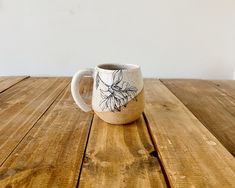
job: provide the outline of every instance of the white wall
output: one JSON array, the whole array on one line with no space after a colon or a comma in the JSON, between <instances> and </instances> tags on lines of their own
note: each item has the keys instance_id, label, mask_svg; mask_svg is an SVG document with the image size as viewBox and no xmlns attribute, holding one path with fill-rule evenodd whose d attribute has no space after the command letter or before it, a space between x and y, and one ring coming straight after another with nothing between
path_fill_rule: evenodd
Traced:
<instances>
[{"instance_id":1,"label":"white wall","mask_svg":"<svg viewBox=\"0 0 235 188\"><path fill-rule=\"evenodd\" d=\"M98 63L117 62L140 64L145 77L166 77L170 78L177 77L223 79L232 79L235 71L235 0L230 0L0 0L0 75L71 75L78 69L93 66Z\"/></svg>"}]
</instances>

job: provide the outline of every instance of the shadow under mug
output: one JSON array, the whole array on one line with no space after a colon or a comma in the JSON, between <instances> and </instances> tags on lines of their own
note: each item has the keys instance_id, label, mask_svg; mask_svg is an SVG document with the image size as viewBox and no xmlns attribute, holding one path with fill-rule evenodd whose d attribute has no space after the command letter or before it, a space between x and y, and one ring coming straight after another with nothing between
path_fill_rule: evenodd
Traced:
<instances>
[{"instance_id":1,"label":"shadow under mug","mask_svg":"<svg viewBox=\"0 0 235 188\"><path fill-rule=\"evenodd\" d=\"M79 70L73 77L71 85L71 90L73 98L78 106L84 111L88 112L92 110L103 120L108 123L113 124L126 124L134 121L139 118L141 114L144 110L144 99L143 80L140 68L138 65L128 64L102 64L97 66L93 69ZM92 104L91 106L85 103L78 91L78 86L79 80L84 76L92 76L94 80L93 85L92 100Z\"/></svg>"}]
</instances>

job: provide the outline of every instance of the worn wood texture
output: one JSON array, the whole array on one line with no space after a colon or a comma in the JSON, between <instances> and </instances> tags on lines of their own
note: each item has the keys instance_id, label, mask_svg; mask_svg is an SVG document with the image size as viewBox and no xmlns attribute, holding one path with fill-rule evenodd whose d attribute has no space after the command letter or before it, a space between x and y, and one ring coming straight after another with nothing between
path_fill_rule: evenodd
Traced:
<instances>
[{"instance_id":1,"label":"worn wood texture","mask_svg":"<svg viewBox=\"0 0 235 188\"><path fill-rule=\"evenodd\" d=\"M221 90L228 95L234 98L235 100L235 80L212 80L214 81L209 81L211 82L219 89Z\"/></svg>"},{"instance_id":2,"label":"worn wood texture","mask_svg":"<svg viewBox=\"0 0 235 188\"><path fill-rule=\"evenodd\" d=\"M158 159L154 154L154 148L150 139L143 117L131 124L125 125L111 125L104 122L95 115L91 130L85 158L83 163L79 186L81 188L87 188L108 187L106 188L115 187L166 187L165 181L160 167Z\"/></svg>"},{"instance_id":3,"label":"worn wood texture","mask_svg":"<svg viewBox=\"0 0 235 188\"><path fill-rule=\"evenodd\" d=\"M159 153L160 159L164 167L172 187L219 187L217 188L226 187L235 187L235 159L213 135L208 130L163 84L158 80L145 80L146 106L145 113L149 123L149 128L155 144ZM200 108L204 108L203 104Z\"/></svg>"},{"instance_id":4,"label":"worn wood texture","mask_svg":"<svg viewBox=\"0 0 235 188\"><path fill-rule=\"evenodd\" d=\"M69 83L70 79L60 78L29 78L12 87L0 94L0 166L4 161L10 154L17 145L43 114L53 102L56 98Z\"/></svg>"},{"instance_id":5,"label":"worn wood texture","mask_svg":"<svg viewBox=\"0 0 235 188\"><path fill-rule=\"evenodd\" d=\"M19 82L27 78L27 76L23 76L11 77L5 76L7 77L0 77L0 93L6 90Z\"/></svg>"},{"instance_id":6,"label":"worn wood texture","mask_svg":"<svg viewBox=\"0 0 235 188\"><path fill-rule=\"evenodd\" d=\"M235 99L229 95L235 95L231 89L235 81L221 81L219 85L215 86L211 81L195 80L163 80L163 82L187 107L203 124L203 125L207 127L226 148L235 156ZM220 87L221 89L216 88Z\"/></svg>"},{"instance_id":7,"label":"worn wood texture","mask_svg":"<svg viewBox=\"0 0 235 188\"><path fill-rule=\"evenodd\" d=\"M84 153L84 151L93 115L90 113L81 112L74 103L70 91L70 87L67 87L66 91L61 94L41 119L34 126L0 169L0 187L41 187L45 188L58 187L64 188L66 187L71 188L76 186ZM81 87L81 92L86 98L90 95L91 81L83 81Z\"/></svg>"}]
</instances>

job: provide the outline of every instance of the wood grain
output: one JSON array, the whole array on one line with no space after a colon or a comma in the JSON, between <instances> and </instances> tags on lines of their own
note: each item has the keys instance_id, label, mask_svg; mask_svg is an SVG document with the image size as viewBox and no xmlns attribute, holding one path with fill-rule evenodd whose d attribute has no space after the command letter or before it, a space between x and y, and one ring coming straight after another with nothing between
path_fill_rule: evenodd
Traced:
<instances>
[{"instance_id":1,"label":"wood grain","mask_svg":"<svg viewBox=\"0 0 235 188\"><path fill-rule=\"evenodd\" d=\"M70 91L70 87L67 87L66 91L61 94L56 100L50 108L44 115L35 125L11 155L0 169L0 187L40 187L47 188L56 187L67 188L76 187L78 177L84 153L86 143L93 115L90 113L81 112L74 103ZM81 92L86 98L90 95L91 81L83 81L81 87Z\"/></svg>"},{"instance_id":2,"label":"wood grain","mask_svg":"<svg viewBox=\"0 0 235 188\"><path fill-rule=\"evenodd\" d=\"M85 187L94 188L100 187L104 188L117 187L166 187L165 181L157 157L152 156L151 153L155 151L151 141L144 121L142 117L132 124L124 125L111 125L104 122L95 115L90 135L85 159L83 163L79 186L81 188Z\"/></svg>"},{"instance_id":3,"label":"wood grain","mask_svg":"<svg viewBox=\"0 0 235 188\"><path fill-rule=\"evenodd\" d=\"M70 79L58 78L29 78L8 89L0 95L0 163L1 165L4 161L10 154L17 145L43 114L46 111L56 98L69 83Z\"/></svg>"},{"instance_id":4,"label":"wood grain","mask_svg":"<svg viewBox=\"0 0 235 188\"><path fill-rule=\"evenodd\" d=\"M234 98L235 100L235 80L212 80L214 81L209 81L211 82L219 89L221 90L228 95Z\"/></svg>"},{"instance_id":5,"label":"wood grain","mask_svg":"<svg viewBox=\"0 0 235 188\"><path fill-rule=\"evenodd\" d=\"M172 187L219 187L217 188L226 187L235 187L235 159L223 146L181 102L158 80L150 79L145 80L146 106L145 113L149 123L149 127L154 143L158 150L160 159L164 167Z\"/></svg>"},{"instance_id":6,"label":"wood grain","mask_svg":"<svg viewBox=\"0 0 235 188\"><path fill-rule=\"evenodd\" d=\"M178 97L197 118L205 125L227 149L235 156L235 99L229 95L235 95L231 89L235 82L221 81L219 85L215 86L211 81L195 80L163 80L163 83ZM220 89L216 88L220 86Z\"/></svg>"},{"instance_id":7,"label":"wood grain","mask_svg":"<svg viewBox=\"0 0 235 188\"><path fill-rule=\"evenodd\" d=\"M1 76L0 79L0 93L6 90L19 82L29 77L25 76L19 76L15 77Z\"/></svg>"}]
</instances>

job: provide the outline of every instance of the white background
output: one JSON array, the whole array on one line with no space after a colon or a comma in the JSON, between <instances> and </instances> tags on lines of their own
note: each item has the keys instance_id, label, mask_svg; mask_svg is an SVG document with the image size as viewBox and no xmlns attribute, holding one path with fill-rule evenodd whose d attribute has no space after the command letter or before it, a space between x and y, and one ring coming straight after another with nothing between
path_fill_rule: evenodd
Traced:
<instances>
[{"instance_id":1,"label":"white background","mask_svg":"<svg viewBox=\"0 0 235 188\"><path fill-rule=\"evenodd\" d=\"M72 75L76 70L88 67L92 67L97 64L114 62L121 63L131 63L141 65L144 77L179 78L231 79L235 78L235 0L229 0L0 0L0 75Z\"/></svg>"}]
</instances>

